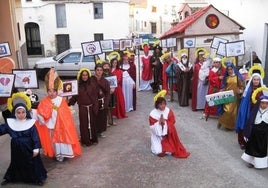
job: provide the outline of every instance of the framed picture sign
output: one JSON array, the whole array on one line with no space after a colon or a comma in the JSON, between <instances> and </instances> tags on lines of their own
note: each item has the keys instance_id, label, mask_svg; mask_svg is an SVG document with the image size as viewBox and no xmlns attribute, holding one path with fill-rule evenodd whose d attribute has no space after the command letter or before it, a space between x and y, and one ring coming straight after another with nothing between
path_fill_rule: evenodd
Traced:
<instances>
[{"instance_id":1,"label":"framed picture sign","mask_svg":"<svg viewBox=\"0 0 268 188\"><path fill-rule=\"evenodd\" d=\"M10 97L11 95L14 82L15 75L13 74L4 74L0 73L0 97Z\"/></svg>"},{"instance_id":2,"label":"framed picture sign","mask_svg":"<svg viewBox=\"0 0 268 188\"><path fill-rule=\"evenodd\" d=\"M110 85L110 88L116 88L117 86L117 77L115 76L108 76L110 77L105 77L108 81Z\"/></svg>"},{"instance_id":3,"label":"framed picture sign","mask_svg":"<svg viewBox=\"0 0 268 188\"><path fill-rule=\"evenodd\" d=\"M14 87L17 88L23 88L28 89L33 88L39 88L38 83L37 75L36 70L32 69L13 69L12 71L15 76Z\"/></svg>"},{"instance_id":4,"label":"framed picture sign","mask_svg":"<svg viewBox=\"0 0 268 188\"><path fill-rule=\"evenodd\" d=\"M3 43L0 43L0 59L1 57L10 56L11 55L11 51L9 45L9 43L7 42Z\"/></svg>"},{"instance_id":5,"label":"framed picture sign","mask_svg":"<svg viewBox=\"0 0 268 188\"><path fill-rule=\"evenodd\" d=\"M63 97L68 96L77 95L78 93L78 84L77 80L71 80L67 81L63 81L63 86L62 90L61 90L59 95Z\"/></svg>"}]
</instances>

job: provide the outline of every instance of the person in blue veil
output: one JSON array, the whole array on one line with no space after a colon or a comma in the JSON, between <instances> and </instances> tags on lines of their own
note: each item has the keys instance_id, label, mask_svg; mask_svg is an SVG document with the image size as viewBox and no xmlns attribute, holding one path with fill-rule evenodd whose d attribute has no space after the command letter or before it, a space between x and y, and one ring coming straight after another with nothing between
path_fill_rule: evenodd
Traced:
<instances>
[{"instance_id":1,"label":"person in blue veil","mask_svg":"<svg viewBox=\"0 0 268 188\"><path fill-rule=\"evenodd\" d=\"M223 105L218 105L217 111L218 117L219 115L218 122L218 126L219 130L222 127L226 129L227 130L234 130L238 108L240 100L240 96L243 92L244 88L244 80L242 76L239 72L238 70L232 62L228 62L227 64L226 62L226 70L223 79L221 89L221 91L226 91L233 90L234 94L235 100L234 102L222 104Z\"/></svg>"},{"instance_id":2,"label":"person in blue veil","mask_svg":"<svg viewBox=\"0 0 268 188\"><path fill-rule=\"evenodd\" d=\"M246 86L241 99L240 104L238 111L235 127L235 130L238 135L238 144L239 144L241 149L245 149L246 143L243 137L243 130L246 123L250 115L250 111L251 111L253 106L252 99L252 95L255 90L260 87L262 87L264 86L262 77L261 76L259 73L253 73L251 77ZM261 92L256 96L257 98L257 100L262 92Z\"/></svg>"}]
</instances>

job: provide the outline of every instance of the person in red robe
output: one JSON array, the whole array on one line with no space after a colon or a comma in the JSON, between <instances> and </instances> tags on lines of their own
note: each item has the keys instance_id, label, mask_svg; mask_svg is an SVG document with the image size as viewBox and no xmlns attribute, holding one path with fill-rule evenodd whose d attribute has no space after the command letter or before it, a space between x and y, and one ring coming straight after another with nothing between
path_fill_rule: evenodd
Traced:
<instances>
[{"instance_id":1,"label":"person in red robe","mask_svg":"<svg viewBox=\"0 0 268 188\"><path fill-rule=\"evenodd\" d=\"M167 61L171 56L169 52L165 52L161 57L162 63L162 75L161 73L162 77L162 90L166 90L169 91L168 88L168 76L166 72L167 67L169 66L169 61L171 60ZM169 92L168 93L169 95Z\"/></svg>"},{"instance_id":2,"label":"person in red robe","mask_svg":"<svg viewBox=\"0 0 268 188\"><path fill-rule=\"evenodd\" d=\"M152 77L153 73L152 67L150 63L151 54L150 56L149 53L149 47L148 43L145 43L143 46L144 56L142 56L141 61L141 67L142 71L141 76L141 80L139 88L139 91L147 91L152 89L150 85L152 81Z\"/></svg>"},{"instance_id":3,"label":"person in red robe","mask_svg":"<svg viewBox=\"0 0 268 188\"><path fill-rule=\"evenodd\" d=\"M112 74L116 76L117 78L117 87L115 88L114 93L116 99L116 103L115 108L112 109L112 115L116 117L117 119L126 118L127 118L125 107L125 102L123 93L122 88L122 71L119 67L119 62L117 58L113 58L110 62L111 62L112 69L111 70Z\"/></svg>"},{"instance_id":4,"label":"person in red robe","mask_svg":"<svg viewBox=\"0 0 268 188\"><path fill-rule=\"evenodd\" d=\"M217 57L213 59L213 67L210 69L209 74L208 80L209 82L208 94L211 94L219 92L221 88L222 82L223 76L224 78L225 69L222 65L221 61L223 61L218 57ZM217 106L208 106L208 104L206 104L204 112L204 118L208 118L210 116L217 116Z\"/></svg>"},{"instance_id":5,"label":"person in red robe","mask_svg":"<svg viewBox=\"0 0 268 188\"><path fill-rule=\"evenodd\" d=\"M151 133L151 150L152 152L160 157L164 157L166 155L171 155L177 158L187 158L190 154L185 148L179 139L175 125L176 120L174 114L172 110L166 106L166 101L164 97L158 97L155 102L155 109L154 109L150 112L149 121Z\"/></svg>"}]
</instances>

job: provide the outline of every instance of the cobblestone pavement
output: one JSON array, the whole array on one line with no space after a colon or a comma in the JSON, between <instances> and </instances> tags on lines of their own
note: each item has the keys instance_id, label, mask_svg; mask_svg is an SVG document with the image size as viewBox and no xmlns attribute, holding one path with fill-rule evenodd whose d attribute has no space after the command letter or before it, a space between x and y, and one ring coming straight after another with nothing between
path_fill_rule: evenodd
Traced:
<instances>
[{"instance_id":1,"label":"cobblestone pavement","mask_svg":"<svg viewBox=\"0 0 268 188\"><path fill-rule=\"evenodd\" d=\"M168 106L173 109L177 120L176 125L181 141L184 145L191 153L189 159L177 159L170 156L160 158L151 154L150 149L150 132L148 122L148 115L153 107L153 94L150 92L138 92L137 111L128 112L128 118L116 120L117 126L109 127L106 133L106 138L100 138L98 145L83 148L83 153L81 157L67 160L61 163L45 157L43 159L45 166L48 171L48 177L46 182L43 187L54 188L72 187L81 188L176 188L206 188L223 187L221 188L267 187L268 183L268 170L259 170L248 168L240 158L243 152L238 146L236 133L217 129L217 119L210 118L206 121L200 119L202 111L191 111L190 107L180 107L177 102L174 94L174 102L168 102ZM5 135L0 137L0 177L2 178L9 164L10 156L10 140L9 136ZM36 186L24 184L9 184L4 187L24 188ZM45 94L41 82L40 89L35 91L42 98ZM74 118L78 126L77 110L77 106L75 106Z\"/></svg>"}]
</instances>

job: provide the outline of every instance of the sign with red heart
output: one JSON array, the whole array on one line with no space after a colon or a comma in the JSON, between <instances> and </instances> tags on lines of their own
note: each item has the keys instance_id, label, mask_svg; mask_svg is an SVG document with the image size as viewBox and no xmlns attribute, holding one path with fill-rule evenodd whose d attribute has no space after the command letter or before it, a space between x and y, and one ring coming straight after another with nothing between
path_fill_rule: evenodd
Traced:
<instances>
[{"instance_id":1,"label":"sign with red heart","mask_svg":"<svg viewBox=\"0 0 268 188\"><path fill-rule=\"evenodd\" d=\"M13 74L1 74L0 72L0 97L10 97L11 95L14 82L15 75Z\"/></svg>"},{"instance_id":2,"label":"sign with red heart","mask_svg":"<svg viewBox=\"0 0 268 188\"><path fill-rule=\"evenodd\" d=\"M10 82L10 78L2 77L0 77L0 84L4 86L8 85Z\"/></svg>"}]
</instances>

